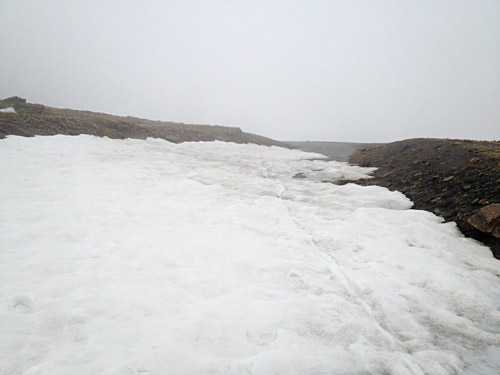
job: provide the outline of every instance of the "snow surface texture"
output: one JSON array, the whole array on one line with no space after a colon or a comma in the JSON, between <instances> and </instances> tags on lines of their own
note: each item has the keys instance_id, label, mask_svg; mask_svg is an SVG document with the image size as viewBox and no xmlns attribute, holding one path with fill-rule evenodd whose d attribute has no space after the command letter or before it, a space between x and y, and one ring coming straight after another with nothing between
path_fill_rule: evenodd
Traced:
<instances>
[{"instance_id":1,"label":"snow surface texture","mask_svg":"<svg viewBox=\"0 0 500 375\"><path fill-rule=\"evenodd\" d=\"M0 374L349 374L497 374L500 363L500 267L487 248L461 236L453 224L443 224L439 218L428 212L409 210L411 202L401 194L378 187L340 186L320 181L360 177L370 170L335 162L305 159L319 156L280 148L217 142L172 144L162 140L113 140L82 135L26 138L10 136L0 142ZM291 178L298 173L308 175L308 179Z\"/></svg>"},{"instance_id":2,"label":"snow surface texture","mask_svg":"<svg viewBox=\"0 0 500 375\"><path fill-rule=\"evenodd\" d=\"M0 112L5 113L16 113L15 109L13 107L10 107L6 108L0 109Z\"/></svg>"}]
</instances>

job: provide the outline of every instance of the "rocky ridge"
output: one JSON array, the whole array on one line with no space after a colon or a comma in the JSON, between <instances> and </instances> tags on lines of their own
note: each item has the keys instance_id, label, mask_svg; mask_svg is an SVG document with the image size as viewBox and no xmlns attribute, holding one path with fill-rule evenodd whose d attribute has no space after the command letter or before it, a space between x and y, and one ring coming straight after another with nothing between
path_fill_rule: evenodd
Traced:
<instances>
[{"instance_id":1,"label":"rocky ridge","mask_svg":"<svg viewBox=\"0 0 500 375\"><path fill-rule=\"evenodd\" d=\"M414 202L414 208L433 212L448 221L455 221L459 229L467 236L472 237L490 247L495 257L500 259L500 141L482 141L439 139L410 139L372 147L361 148L354 152L349 159L351 163L369 167L378 167L373 179L356 181L357 184L368 185L374 184L402 192Z\"/></svg>"},{"instance_id":2,"label":"rocky ridge","mask_svg":"<svg viewBox=\"0 0 500 375\"><path fill-rule=\"evenodd\" d=\"M13 107L16 113L8 113L0 112L0 138L10 135L28 136L43 135L54 135L58 134L71 135L86 134L120 139L131 138L144 139L148 137L160 138L176 143L191 141L212 141L217 140L238 143L252 143L269 146L293 147L284 143L257 135L243 132L240 128L211 125L194 125L179 123L147 120L129 116L125 117L87 111L54 108L38 104L27 103L25 98L12 97L0 101L0 109Z\"/></svg>"}]
</instances>

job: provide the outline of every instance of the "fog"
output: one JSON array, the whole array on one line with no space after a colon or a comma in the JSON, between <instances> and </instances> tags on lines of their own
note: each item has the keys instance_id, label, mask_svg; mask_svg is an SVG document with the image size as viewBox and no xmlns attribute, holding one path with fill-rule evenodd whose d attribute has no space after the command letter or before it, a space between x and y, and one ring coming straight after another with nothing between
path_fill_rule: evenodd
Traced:
<instances>
[{"instance_id":1,"label":"fog","mask_svg":"<svg viewBox=\"0 0 500 375\"><path fill-rule=\"evenodd\" d=\"M17 95L46 105L189 123L238 126L246 131L282 140L305 140L382 142L414 137L500 139L500 1L443 0L439 1L126 1L50 1L0 0L0 98Z\"/></svg>"}]
</instances>

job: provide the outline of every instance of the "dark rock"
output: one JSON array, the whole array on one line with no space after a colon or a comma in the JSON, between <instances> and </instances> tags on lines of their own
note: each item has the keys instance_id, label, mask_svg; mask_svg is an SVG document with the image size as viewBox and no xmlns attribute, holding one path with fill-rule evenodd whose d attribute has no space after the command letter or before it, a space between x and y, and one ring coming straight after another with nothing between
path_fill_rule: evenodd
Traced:
<instances>
[{"instance_id":1,"label":"dark rock","mask_svg":"<svg viewBox=\"0 0 500 375\"><path fill-rule=\"evenodd\" d=\"M461 176L472 170L476 169L475 168L474 166L469 164L459 170L456 174L460 176Z\"/></svg>"}]
</instances>

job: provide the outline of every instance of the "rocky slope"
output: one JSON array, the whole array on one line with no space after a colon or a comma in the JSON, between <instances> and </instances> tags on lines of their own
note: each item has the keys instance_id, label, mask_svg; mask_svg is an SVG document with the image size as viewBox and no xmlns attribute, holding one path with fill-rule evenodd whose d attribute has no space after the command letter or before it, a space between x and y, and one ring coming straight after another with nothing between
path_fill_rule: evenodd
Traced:
<instances>
[{"instance_id":1,"label":"rocky slope","mask_svg":"<svg viewBox=\"0 0 500 375\"><path fill-rule=\"evenodd\" d=\"M500 142L439 139L411 139L377 146L359 149L349 158L351 163L366 166L378 167L373 179L355 182L367 185L374 184L403 192L415 203L414 208L430 211L441 216L447 221L455 221L459 229L467 236L477 239L491 248L495 257L500 259L500 190Z\"/></svg>"},{"instance_id":2,"label":"rocky slope","mask_svg":"<svg viewBox=\"0 0 500 375\"><path fill-rule=\"evenodd\" d=\"M13 107L17 113L0 112L0 138L10 135L28 136L61 134L70 135L88 134L98 136L106 136L110 138L133 138L144 139L148 137L161 138L176 143L191 141L212 141L216 140L240 143L252 143L269 146L273 145L290 148L290 145L257 135L243 132L240 128L219 126L199 125L190 125L179 123L147 120L133 117L123 117L94 112L65 109L59 109L41 105L27 103L25 99L14 97L0 100L0 109Z\"/></svg>"}]
</instances>

